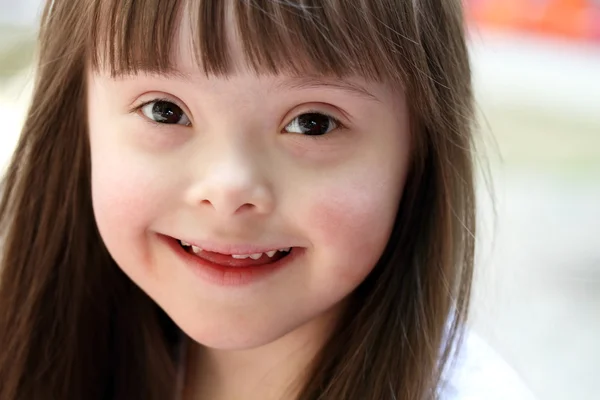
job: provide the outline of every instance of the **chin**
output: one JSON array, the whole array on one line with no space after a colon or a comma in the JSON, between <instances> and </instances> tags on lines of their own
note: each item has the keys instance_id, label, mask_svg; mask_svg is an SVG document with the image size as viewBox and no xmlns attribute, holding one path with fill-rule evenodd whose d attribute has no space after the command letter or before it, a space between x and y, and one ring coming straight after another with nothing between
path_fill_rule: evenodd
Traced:
<instances>
[{"instance_id":1,"label":"chin","mask_svg":"<svg viewBox=\"0 0 600 400\"><path fill-rule=\"evenodd\" d=\"M228 350L232 351L241 350L247 350L261 347L276 341L288 333L287 331L274 333L274 332L253 331L229 332L218 332L192 331L188 332L183 330L189 337L197 343L208 348L219 350Z\"/></svg>"},{"instance_id":2,"label":"chin","mask_svg":"<svg viewBox=\"0 0 600 400\"><path fill-rule=\"evenodd\" d=\"M261 347L277 340L294 330L294 326L285 326L281 325L276 327L271 323L266 322L260 325L254 324L243 324L238 318L228 321L222 320L211 322L205 319L201 325L196 322L201 319L197 317L195 321L174 321L187 336L197 343L208 348L220 350L246 350Z\"/></svg>"}]
</instances>

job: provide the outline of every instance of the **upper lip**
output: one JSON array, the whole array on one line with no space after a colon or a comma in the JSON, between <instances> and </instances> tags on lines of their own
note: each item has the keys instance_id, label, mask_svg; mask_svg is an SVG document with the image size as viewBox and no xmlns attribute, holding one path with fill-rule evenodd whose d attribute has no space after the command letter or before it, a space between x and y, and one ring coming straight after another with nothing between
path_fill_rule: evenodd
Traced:
<instances>
[{"instance_id":1,"label":"upper lip","mask_svg":"<svg viewBox=\"0 0 600 400\"><path fill-rule=\"evenodd\" d=\"M251 244L219 244L219 243L190 240L183 238L175 238L175 239L200 248L206 251L228 255L243 255L250 254L265 253L270 251L290 248L295 247L287 244L262 246Z\"/></svg>"}]
</instances>

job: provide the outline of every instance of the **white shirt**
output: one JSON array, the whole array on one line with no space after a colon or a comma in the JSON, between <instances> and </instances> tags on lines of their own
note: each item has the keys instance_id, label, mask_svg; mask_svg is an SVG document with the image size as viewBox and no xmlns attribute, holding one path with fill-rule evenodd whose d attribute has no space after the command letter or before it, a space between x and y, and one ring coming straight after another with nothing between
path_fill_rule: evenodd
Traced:
<instances>
[{"instance_id":1,"label":"white shirt","mask_svg":"<svg viewBox=\"0 0 600 400\"><path fill-rule=\"evenodd\" d=\"M529 390L515 370L508 365L490 346L474 333L467 330L460 350L456 353L454 367L448 371L446 380L447 384L440 390L440 400L535 400L533 393Z\"/></svg>"}]
</instances>

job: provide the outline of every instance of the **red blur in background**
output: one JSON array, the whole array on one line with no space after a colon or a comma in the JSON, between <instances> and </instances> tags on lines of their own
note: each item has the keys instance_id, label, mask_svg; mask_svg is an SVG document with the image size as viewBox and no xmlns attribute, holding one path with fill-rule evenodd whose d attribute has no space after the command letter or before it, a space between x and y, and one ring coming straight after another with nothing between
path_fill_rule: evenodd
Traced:
<instances>
[{"instance_id":1,"label":"red blur in background","mask_svg":"<svg viewBox=\"0 0 600 400\"><path fill-rule=\"evenodd\" d=\"M559 37L571 40L600 43L600 1L596 0L465 0L467 13L470 20L477 25L484 27L505 29L528 32L548 36Z\"/></svg>"}]
</instances>

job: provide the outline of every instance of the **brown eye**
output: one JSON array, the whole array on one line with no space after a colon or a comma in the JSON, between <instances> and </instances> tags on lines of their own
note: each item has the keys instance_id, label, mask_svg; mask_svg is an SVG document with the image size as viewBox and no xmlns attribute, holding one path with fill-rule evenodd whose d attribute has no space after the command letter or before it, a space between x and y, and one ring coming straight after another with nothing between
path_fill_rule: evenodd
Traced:
<instances>
[{"instance_id":1,"label":"brown eye","mask_svg":"<svg viewBox=\"0 0 600 400\"><path fill-rule=\"evenodd\" d=\"M189 119L182 109L174 103L164 100L157 100L148 103L142 106L141 110L144 116L155 122L163 124L173 124L189 126L192 124Z\"/></svg>"},{"instance_id":2,"label":"brown eye","mask_svg":"<svg viewBox=\"0 0 600 400\"><path fill-rule=\"evenodd\" d=\"M330 132L338 127L339 125L338 121L332 117L321 113L311 112L313 113L308 113L302 114L292 120L285 128L286 131L290 133L298 133L313 136L319 136Z\"/></svg>"}]
</instances>

